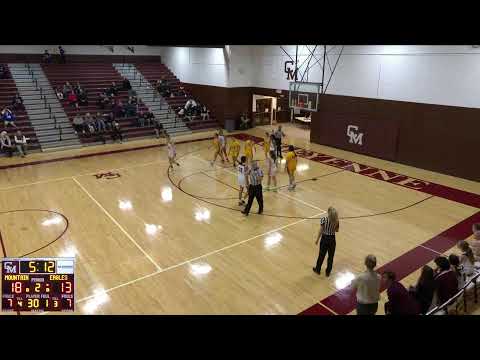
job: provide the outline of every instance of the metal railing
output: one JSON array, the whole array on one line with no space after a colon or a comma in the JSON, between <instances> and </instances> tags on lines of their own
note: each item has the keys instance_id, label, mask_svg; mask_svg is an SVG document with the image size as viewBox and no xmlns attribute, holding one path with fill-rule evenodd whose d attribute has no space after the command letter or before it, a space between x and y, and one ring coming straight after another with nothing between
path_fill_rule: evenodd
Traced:
<instances>
[{"instance_id":1,"label":"metal railing","mask_svg":"<svg viewBox=\"0 0 480 360\"><path fill-rule=\"evenodd\" d=\"M459 305L458 301L463 295L463 299L464 311L466 314L467 310L467 303L468 305L467 296L467 291L471 284L473 284L474 290L474 302L476 303L478 302L477 285L477 281L480 276L480 272L477 272L474 276L470 278L464 286L451 298L442 304L431 309L426 315L433 315L438 313L442 311L448 313L448 309L451 305L455 304L455 311L458 315L458 309Z\"/></svg>"}]
</instances>

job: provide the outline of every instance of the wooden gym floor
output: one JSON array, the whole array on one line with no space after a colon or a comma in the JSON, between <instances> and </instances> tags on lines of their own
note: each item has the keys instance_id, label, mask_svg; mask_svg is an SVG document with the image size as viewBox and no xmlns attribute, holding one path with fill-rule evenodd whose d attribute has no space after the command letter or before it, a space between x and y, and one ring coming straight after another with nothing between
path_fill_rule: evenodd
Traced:
<instances>
[{"instance_id":1,"label":"wooden gym floor","mask_svg":"<svg viewBox=\"0 0 480 360\"><path fill-rule=\"evenodd\" d=\"M457 239L471 237L471 223L480 221L480 187L478 183L310 143L308 131L286 124L287 143L295 145L300 153L297 190L290 192L283 186L277 193L264 192L265 215L256 215L256 202L248 218L244 217L237 206L236 175L233 167L210 166L212 131L176 138L180 166L169 174L165 148L162 140L147 140L46 154L33 154L24 159L0 159L0 227L7 256L51 257L76 256L76 314L299 314L352 314L352 298L348 285L353 275L363 270L363 258L370 253L376 254L380 269L394 269L406 286L415 283L421 267L440 253L450 253ZM329 206L337 207L341 218L333 271L330 278L311 272L319 250L314 244L319 225L319 219ZM235 134L244 140L246 134L263 137L265 127ZM380 173L362 172L350 162L388 171ZM288 179L282 168L277 178L280 186L288 184ZM262 147L257 145L256 159L264 159Z\"/></svg>"}]
</instances>

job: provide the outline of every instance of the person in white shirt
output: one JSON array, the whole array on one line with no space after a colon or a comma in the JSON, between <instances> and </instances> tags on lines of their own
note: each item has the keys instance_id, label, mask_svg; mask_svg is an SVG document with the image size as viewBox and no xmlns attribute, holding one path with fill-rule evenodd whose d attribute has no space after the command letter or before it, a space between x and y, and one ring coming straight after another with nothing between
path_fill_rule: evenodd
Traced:
<instances>
[{"instance_id":1,"label":"person in white shirt","mask_svg":"<svg viewBox=\"0 0 480 360\"><path fill-rule=\"evenodd\" d=\"M180 165L176 160L176 149L175 145L173 141L168 134L166 137L167 149L167 153L169 161L169 170L171 169L173 170L174 169L173 164L176 164L177 166L181 166Z\"/></svg>"},{"instance_id":2,"label":"person in white shirt","mask_svg":"<svg viewBox=\"0 0 480 360\"><path fill-rule=\"evenodd\" d=\"M352 281L351 286L356 289L357 307L356 306L357 315L375 315L378 309L378 302L380 298L380 288L381 276L373 270L376 266L376 257L373 255L368 255L365 260L366 271L356 276L354 280Z\"/></svg>"},{"instance_id":3,"label":"person in white shirt","mask_svg":"<svg viewBox=\"0 0 480 360\"><path fill-rule=\"evenodd\" d=\"M227 145L225 137L223 133L223 129L221 129L220 128L218 137L220 144L220 151L224 159L226 159L227 162L230 162L228 158L227 151L226 152Z\"/></svg>"},{"instance_id":4,"label":"person in white shirt","mask_svg":"<svg viewBox=\"0 0 480 360\"><path fill-rule=\"evenodd\" d=\"M27 154L27 141L31 139L25 137L19 129L14 137L14 141L16 145L16 147L21 157L25 157Z\"/></svg>"}]
</instances>

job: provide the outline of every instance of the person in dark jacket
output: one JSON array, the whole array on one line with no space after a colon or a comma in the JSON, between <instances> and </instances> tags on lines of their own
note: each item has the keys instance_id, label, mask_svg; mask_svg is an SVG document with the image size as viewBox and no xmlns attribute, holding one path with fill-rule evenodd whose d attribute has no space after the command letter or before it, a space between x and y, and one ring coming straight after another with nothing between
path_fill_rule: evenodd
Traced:
<instances>
[{"instance_id":1,"label":"person in dark jacket","mask_svg":"<svg viewBox=\"0 0 480 360\"><path fill-rule=\"evenodd\" d=\"M420 314L426 314L430 307L432 302L435 289L434 270L430 266L426 265L422 269L422 271L417 283L416 286L411 286L409 290L410 292L416 300L420 307Z\"/></svg>"},{"instance_id":2,"label":"person in dark jacket","mask_svg":"<svg viewBox=\"0 0 480 360\"><path fill-rule=\"evenodd\" d=\"M435 278L435 286L437 298L437 305L442 305L454 296L458 291L458 280L455 271L451 268L451 264L447 258L443 256L438 256L434 261L437 266Z\"/></svg>"},{"instance_id":3,"label":"person in dark jacket","mask_svg":"<svg viewBox=\"0 0 480 360\"><path fill-rule=\"evenodd\" d=\"M130 82L127 78L124 78L122 84L122 89L127 91L131 89L132 88Z\"/></svg>"},{"instance_id":4,"label":"person in dark jacket","mask_svg":"<svg viewBox=\"0 0 480 360\"><path fill-rule=\"evenodd\" d=\"M420 313L419 306L414 298L400 282L396 281L396 274L391 271L386 271L383 275L383 279L385 280L387 289L388 301L385 305L385 314L390 315L416 315Z\"/></svg>"}]
</instances>

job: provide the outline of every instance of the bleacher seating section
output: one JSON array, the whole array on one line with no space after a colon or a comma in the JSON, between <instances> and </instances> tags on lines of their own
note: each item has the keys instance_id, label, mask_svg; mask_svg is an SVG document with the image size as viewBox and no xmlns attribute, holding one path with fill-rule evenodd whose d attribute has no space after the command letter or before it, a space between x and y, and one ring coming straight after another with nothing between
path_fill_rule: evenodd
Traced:
<instances>
[{"instance_id":1,"label":"bleacher seating section","mask_svg":"<svg viewBox=\"0 0 480 360\"><path fill-rule=\"evenodd\" d=\"M16 117L15 123L25 136L30 139L28 147L29 151L35 150L39 150L40 148L36 135L25 109L22 106L13 111ZM2 110L6 107L8 107L12 110L10 106L13 98L16 93L17 89L14 81L9 74L7 79L0 79L0 110ZM6 130L13 142L13 137L17 129L9 125L5 130L3 120L0 125L0 131ZM8 65L4 64L2 65L6 66Z\"/></svg>"},{"instance_id":2,"label":"bleacher seating section","mask_svg":"<svg viewBox=\"0 0 480 360\"><path fill-rule=\"evenodd\" d=\"M110 87L114 80L117 86L121 86L122 78L111 63L68 63L66 64L54 64L42 65L43 70L49 80L52 87L57 87L62 88L67 81L73 86L78 82L87 91L88 99L88 106L80 106L79 114L83 115L89 112L92 116L99 112L103 114L110 111L109 107L103 110L98 107L96 103L99 93L106 88ZM124 136L129 139L149 136L150 137L154 135L154 130L153 126L138 127L136 121L136 117L126 117L122 118L117 118ZM64 100L62 105L71 122L77 111ZM128 99L128 95L127 91L119 91L114 100L121 100L125 106ZM90 137L84 134L79 134L80 140L85 144L99 141L96 137ZM139 110L148 111L147 107L139 99Z\"/></svg>"},{"instance_id":3,"label":"bleacher seating section","mask_svg":"<svg viewBox=\"0 0 480 360\"><path fill-rule=\"evenodd\" d=\"M144 63L136 64L136 67L145 78L153 85L157 80L162 79L167 80L171 88L177 91L182 84L179 80L168 67L160 63L151 63ZM190 121L186 121L187 126L192 130L197 130L218 127L218 123L211 111L210 114L210 119L203 121L200 116L193 119ZM165 99L172 108L176 109L179 107L183 107L189 98L195 98L194 94L191 94L187 92L187 97L182 96L180 97L168 97ZM204 104L208 107L208 104Z\"/></svg>"}]
</instances>

